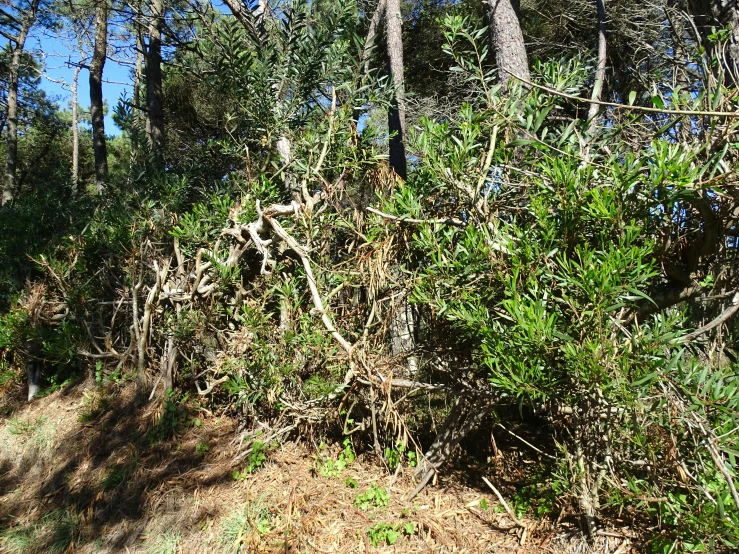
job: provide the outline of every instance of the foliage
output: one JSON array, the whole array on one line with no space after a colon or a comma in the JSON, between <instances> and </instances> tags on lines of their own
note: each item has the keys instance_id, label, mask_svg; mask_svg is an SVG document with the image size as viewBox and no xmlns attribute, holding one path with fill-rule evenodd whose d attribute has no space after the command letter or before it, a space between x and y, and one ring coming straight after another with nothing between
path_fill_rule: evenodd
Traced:
<instances>
[{"instance_id":1,"label":"foliage","mask_svg":"<svg viewBox=\"0 0 739 554\"><path fill-rule=\"evenodd\" d=\"M367 534L372 546L376 548L383 543L390 545L395 544L400 537L402 533L409 536L414 535L416 531L414 523L407 523L401 526L400 524L392 525L385 522L381 522L374 525L367 530Z\"/></svg>"},{"instance_id":2,"label":"foliage","mask_svg":"<svg viewBox=\"0 0 739 554\"><path fill-rule=\"evenodd\" d=\"M321 442L314 469L326 477L340 477L359 451L374 447L392 469L425 464L417 449L438 428L437 414L454 427L459 409L537 427L543 459L511 499L518 513L577 513L592 536L600 519L626 511L654 536L648 546L657 551L739 549L739 497L736 492L737 412L736 317L714 322L737 302L737 128L737 105L735 85L724 73L732 35L718 26L708 33L706 15L691 19L678 2L608 2L608 71L603 98L614 102L586 121L593 79L596 14L591 1L535 0L521 6L534 83L500 86L481 3L404 3L409 125L404 141L410 167L406 180L397 179L383 159L386 110L394 98L381 46L364 53L369 11L355 1L291 0L238 20L202 4L171 7L164 75L166 139L163 153L150 152L140 98L120 101L114 115L124 134L108 140L110 175L102 191L93 187L90 132L81 128L79 181L71 182L71 117L38 91L40 66L29 53L22 58L19 191L0 214L0 387L31 362L42 364L50 392L86 368L100 386L147 372L174 380L147 439L152 444L168 440L190 422L187 404L196 401L239 419L252 450L233 478L241 480L264 464L269 447L300 432L323 439L343 436L340 453ZM224 520L224 547L238 551L248 533L266 532L270 513L250 505ZM381 522L367 532L373 545L397 541L401 527ZM86 395L80 418L88 422L107 410L106 395ZM376 486L356 496L363 510L387 505L387 491ZM134 466L110 466L102 484L110 490L125 483ZM404 312L416 348L398 355L397 342ZM41 424L10 420L10 432L41 436ZM18 544L34 542L34 527L16 526ZM165 168L156 173L145 160L162 153ZM7 71L8 49L0 57L0 86Z\"/></svg>"},{"instance_id":3,"label":"foliage","mask_svg":"<svg viewBox=\"0 0 739 554\"><path fill-rule=\"evenodd\" d=\"M223 553L235 553L241 551L242 544L249 540L249 537L254 534L264 534L269 533L272 522L272 517L268 509L262 506L260 502L254 502L233 510L230 515L224 518L221 528L222 530L219 540L224 547Z\"/></svg>"},{"instance_id":4,"label":"foliage","mask_svg":"<svg viewBox=\"0 0 739 554\"><path fill-rule=\"evenodd\" d=\"M373 507L378 508L383 507L388 505L389 497L387 490L376 485L377 484L372 484L370 489L358 494L355 498L354 505L363 510L367 510Z\"/></svg>"},{"instance_id":5,"label":"foliage","mask_svg":"<svg viewBox=\"0 0 739 554\"><path fill-rule=\"evenodd\" d=\"M267 453L270 447L263 442L264 441L256 440L251 444L251 450L247 458L246 465L242 471L234 470L232 475L235 480L239 481L244 480L246 476L253 473L264 465L267 459Z\"/></svg>"},{"instance_id":6,"label":"foliage","mask_svg":"<svg viewBox=\"0 0 739 554\"><path fill-rule=\"evenodd\" d=\"M398 442L395 449L388 447L385 448L385 458L389 468L392 469L396 469L403 459L406 459L409 467L416 467L417 463L417 456L416 451L408 450L405 444Z\"/></svg>"},{"instance_id":7,"label":"foliage","mask_svg":"<svg viewBox=\"0 0 739 554\"><path fill-rule=\"evenodd\" d=\"M163 410L155 424L149 431L147 435L149 442L153 444L169 439L188 421L188 416L186 406L187 401L189 397L189 393L180 393L176 391L169 390L163 405Z\"/></svg>"},{"instance_id":8,"label":"foliage","mask_svg":"<svg viewBox=\"0 0 739 554\"><path fill-rule=\"evenodd\" d=\"M335 460L321 454L326 448L325 443L321 443L316 461L320 461L318 470L320 474L327 477L339 477L343 470L349 465L354 462L355 456L354 452L352 448L350 439L346 438L343 443L344 447Z\"/></svg>"}]
</instances>

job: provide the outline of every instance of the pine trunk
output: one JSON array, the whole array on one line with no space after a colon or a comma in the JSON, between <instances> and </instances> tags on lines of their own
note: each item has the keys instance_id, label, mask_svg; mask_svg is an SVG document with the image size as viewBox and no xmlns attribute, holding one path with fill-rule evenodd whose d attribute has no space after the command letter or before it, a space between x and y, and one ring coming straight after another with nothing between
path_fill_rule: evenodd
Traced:
<instances>
[{"instance_id":1,"label":"pine trunk","mask_svg":"<svg viewBox=\"0 0 739 554\"><path fill-rule=\"evenodd\" d=\"M18 90L22 55L28 33L35 22L39 4L39 0L34 0L30 7L29 11L24 14L20 31L11 50L12 52L10 65L8 71L7 113L6 122L7 126L6 145L6 163L3 190L0 205L4 205L13 199L17 186L17 144L18 122Z\"/></svg>"},{"instance_id":2,"label":"pine trunk","mask_svg":"<svg viewBox=\"0 0 739 554\"><path fill-rule=\"evenodd\" d=\"M589 134L592 135L596 128L597 122L596 117L600 111L600 107L599 103L601 99L603 86L605 81L605 77L607 57L607 27L605 5L605 0L596 0L599 26L598 31L598 59L591 99L593 102L590 107L588 114L589 123Z\"/></svg>"},{"instance_id":3,"label":"pine trunk","mask_svg":"<svg viewBox=\"0 0 739 554\"><path fill-rule=\"evenodd\" d=\"M78 192L79 168L79 131L78 122L79 118L78 111L78 94L79 76L81 69L81 64L75 68L72 89L72 134L73 140L72 163L72 193L75 197Z\"/></svg>"},{"instance_id":4,"label":"pine trunk","mask_svg":"<svg viewBox=\"0 0 739 554\"><path fill-rule=\"evenodd\" d=\"M486 0L490 25L491 40L495 53L498 70L498 77L501 83L507 88L508 82L517 77L530 82L528 62L523 36L519 20L514 4L509 0Z\"/></svg>"},{"instance_id":5,"label":"pine trunk","mask_svg":"<svg viewBox=\"0 0 739 554\"><path fill-rule=\"evenodd\" d=\"M161 34L163 22L164 4L163 0L153 0L150 5L148 36L149 40L146 56L146 89L147 111L147 130L149 143L156 168L163 170L164 125L163 96L162 79Z\"/></svg>"},{"instance_id":6,"label":"pine trunk","mask_svg":"<svg viewBox=\"0 0 739 554\"><path fill-rule=\"evenodd\" d=\"M133 128L131 134L131 141L130 162L131 172L137 166L139 157L141 132L146 126L143 122L142 112L141 85L143 78L143 68L145 47L141 30L137 24L136 41L136 50L137 54L136 58L133 89Z\"/></svg>"},{"instance_id":7,"label":"pine trunk","mask_svg":"<svg viewBox=\"0 0 739 554\"><path fill-rule=\"evenodd\" d=\"M389 162L391 167L397 175L404 179L407 175L407 170L404 139L406 132L406 115L404 85L404 75L402 29L402 18L399 0L387 0L386 11L386 27L388 60L391 78L395 90L395 94L388 113L388 123L391 136L389 147Z\"/></svg>"},{"instance_id":8,"label":"pine trunk","mask_svg":"<svg viewBox=\"0 0 739 554\"><path fill-rule=\"evenodd\" d=\"M107 37L108 9L107 0L100 0L95 7L95 36L93 54L89 69L90 103L96 188L100 191L105 187L108 171L106 138L104 124L104 102L102 88L103 70L107 56Z\"/></svg>"}]
</instances>

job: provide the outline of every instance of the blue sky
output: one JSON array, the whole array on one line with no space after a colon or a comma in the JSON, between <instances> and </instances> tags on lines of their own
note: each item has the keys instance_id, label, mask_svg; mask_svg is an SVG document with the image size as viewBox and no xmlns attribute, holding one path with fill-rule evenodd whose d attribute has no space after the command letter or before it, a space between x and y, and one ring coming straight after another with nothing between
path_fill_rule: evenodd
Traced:
<instances>
[{"instance_id":1,"label":"blue sky","mask_svg":"<svg viewBox=\"0 0 739 554\"><path fill-rule=\"evenodd\" d=\"M61 108L69 109L71 101L71 89L62 85L62 81L71 84L73 80L74 67L67 65L68 60L75 63L81 58L75 41L62 40L56 37L41 36L37 34L29 38L26 48L43 56L44 64L44 73L41 86L53 100L57 102ZM123 93L127 92L130 98L132 87L131 71L129 66L122 65L113 60L107 59L104 70L103 94L108 103L109 109L105 119L105 129L107 135L119 135L120 131L111 118L112 111ZM78 104L89 109L89 72L84 68L80 73L78 92Z\"/></svg>"},{"instance_id":2,"label":"blue sky","mask_svg":"<svg viewBox=\"0 0 739 554\"><path fill-rule=\"evenodd\" d=\"M61 83L72 84L74 68L65 62L78 62L80 58L77 38L69 35L69 29L65 27L56 34L52 34L38 26L33 29L25 48L34 52L42 57L44 62L44 75L41 86L53 100L59 104L60 108L67 109L71 101L71 89ZM135 61L135 53L132 42L124 42L109 37L109 53L114 52L107 60L104 69L103 95L107 101L109 108L105 121L105 130L107 135L119 135L120 131L113 121L111 115L121 96L126 92L131 99L132 89L132 65ZM84 69L80 72L78 92L78 104L89 109L89 72ZM231 13L220 0L213 0L211 3L215 9L223 13ZM108 35L121 34L122 30L111 21ZM128 64L121 64L115 59L127 60ZM86 46L86 53L89 57L89 46Z\"/></svg>"}]
</instances>

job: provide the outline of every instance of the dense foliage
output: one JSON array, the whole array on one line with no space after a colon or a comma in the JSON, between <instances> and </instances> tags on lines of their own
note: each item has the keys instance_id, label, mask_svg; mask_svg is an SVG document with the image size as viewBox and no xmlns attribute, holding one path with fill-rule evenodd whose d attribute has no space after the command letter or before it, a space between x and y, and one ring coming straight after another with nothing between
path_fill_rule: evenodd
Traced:
<instances>
[{"instance_id":1,"label":"dense foliage","mask_svg":"<svg viewBox=\"0 0 739 554\"><path fill-rule=\"evenodd\" d=\"M418 461L419 478L441 470L465 435L517 424L538 429L538 450L545 512L577 514L590 537L607 518L625 513L654 552L739 549L739 495L736 488L739 394L737 350L739 194L737 175L739 99L719 44L730 45L731 33L692 34L691 15L674 2L653 2L647 8L614 1L612 42L603 103L593 97L597 16L577 17L590 3L533 1L521 5L522 25L530 52L531 81L500 81L481 5L425 2L405 5L407 48L420 47L408 58L408 178L400 180L388 165L386 111L399 103L385 69L383 45L368 49L365 37L372 10L351 0L311 2L296 0L227 16L206 4L171 7L162 87L166 137L163 153L145 139L150 128L138 99L123 99L114 111L124 134L108 140L108 182L95 188L90 130L80 129L80 187L72 186L70 115L47 101L30 69L22 74L21 186L0 212L0 387L31 362L44 362L48 384L58 384L73 373L136 378L177 413L173 399L186 395L243 420L245 457L267 445L309 428L325 437L351 436L356 446ZM569 23L558 27L549 16L556 13Z\"/></svg>"}]
</instances>

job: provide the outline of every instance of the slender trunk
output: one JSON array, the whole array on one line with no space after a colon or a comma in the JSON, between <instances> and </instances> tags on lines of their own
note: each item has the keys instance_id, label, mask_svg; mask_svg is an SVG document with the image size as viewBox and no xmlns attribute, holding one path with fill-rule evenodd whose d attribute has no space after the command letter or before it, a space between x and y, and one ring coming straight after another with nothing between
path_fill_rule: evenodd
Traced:
<instances>
[{"instance_id":1,"label":"slender trunk","mask_svg":"<svg viewBox=\"0 0 739 554\"><path fill-rule=\"evenodd\" d=\"M596 0L598 20L599 25L598 32L598 59L591 99L593 102L590 106L588 114L589 126L589 134L592 135L595 130L597 121L596 117L599 111L602 90L605 78L607 55L607 37L606 35L607 27L605 7L605 0Z\"/></svg>"},{"instance_id":2,"label":"slender trunk","mask_svg":"<svg viewBox=\"0 0 739 554\"><path fill-rule=\"evenodd\" d=\"M79 76L81 69L81 64L75 67L72 88L72 134L73 140L72 163L72 194L74 198L78 192L79 168L79 134L78 121L79 117L78 112L78 92Z\"/></svg>"},{"instance_id":3,"label":"slender trunk","mask_svg":"<svg viewBox=\"0 0 739 554\"><path fill-rule=\"evenodd\" d=\"M148 34L149 39L146 54L146 88L147 110L147 126L148 138L156 169L163 169L164 125L162 75L161 38L163 22L164 0L152 0L150 6Z\"/></svg>"},{"instance_id":4,"label":"slender trunk","mask_svg":"<svg viewBox=\"0 0 739 554\"><path fill-rule=\"evenodd\" d=\"M90 103L96 187L99 193L105 186L108 172L106 136L104 126L104 102L102 88L102 82L103 70L107 55L107 37L108 9L107 0L99 0L95 7L95 33L93 55L89 69Z\"/></svg>"},{"instance_id":5,"label":"slender trunk","mask_svg":"<svg viewBox=\"0 0 739 554\"><path fill-rule=\"evenodd\" d=\"M18 114L17 109L19 78L22 54L29 31L35 22L39 4L39 0L33 0L29 10L23 14L21 28L12 48L11 62L8 72L7 115L7 138L5 175L2 195L0 205L4 205L13 199L17 185L16 175L17 171L17 144Z\"/></svg>"},{"instance_id":6,"label":"slender trunk","mask_svg":"<svg viewBox=\"0 0 739 554\"><path fill-rule=\"evenodd\" d=\"M522 31L515 7L511 0L486 0L490 26L491 42L495 51L499 80L506 89L509 81L517 76L529 82L530 78L528 62Z\"/></svg>"},{"instance_id":7,"label":"slender trunk","mask_svg":"<svg viewBox=\"0 0 739 554\"><path fill-rule=\"evenodd\" d=\"M370 22L364 48L362 54L362 59L364 62L363 69L363 73L366 77L369 71L370 57L371 52L374 47L375 40L377 33L377 29L381 19L386 10L387 0L379 0Z\"/></svg>"},{"instance_id":8,"label":"slender trunk","mask_svg":"<svg viewBox=\"0 0 739 554\"><path fill-rule=\"evenodd\" d=\"M403 179L407 178L407 165L405 148L406 126L406 111L404 85L404 72L402 30L402 17L399 0L386 0L386 34L389 71L395 92L394 97L388 112L388 125L390 134L389 153L389 165L396 175ZM404 291L391 314L391 347L394 356L405 356L409 373L416 373L417 363L412 353L415 347L415 325L414 314ZM397 265L390 270L397 273L398 280L401 284L404 280L399 266Z\"/></svg>"},{"instance_id":9,"label":"slender trunk","mask_svg":"<svg viewBox=\"0 0 739 554\"><path fill-rule=\"evenodd\" d=\"M412 307L408 300L408 295L404 291L398 299L393 308L394 311L391 315L390 330L391 350L394 357L405 357L405 362L409 372L412 375L416 373L418 369L418 362L417 358L413 353L416 344L415 335L416 326L415 321L415 315Z\"/></svg>"},{"instance_id":10,"label":"slender trunk","mask_svg":"<svg viewBox=\"0 0 739 554\"><path fill-rule=\"evenodd\" d=\"M142 116L141 86L143 75L144 44L142 32L138 24L138 15L137 13L136 38L136 56L135 71L133 89L133 123L130 140L131 140L130 165L131 171L137 165L140 146L139 140L141 135L141 130L146 126L141 124Z\"/></svg>"},{"instance_id":11,"label":"slender trunk","mask_svg":"<svg viewBox=\"0 0 739 554\"><path fill-rule=\"evenodd\" d=\"M404 87L404 75L402 29L402 17L399 0L387 0L386 9L386 26L388 61L392 81L395 91L394 98L388 112L388 123L391 136L389 147L389 162L391 167L400 178L405 179L407 175L407 170L404 139L406 134L406 113Z\"/></svg>"}]
</instances>

